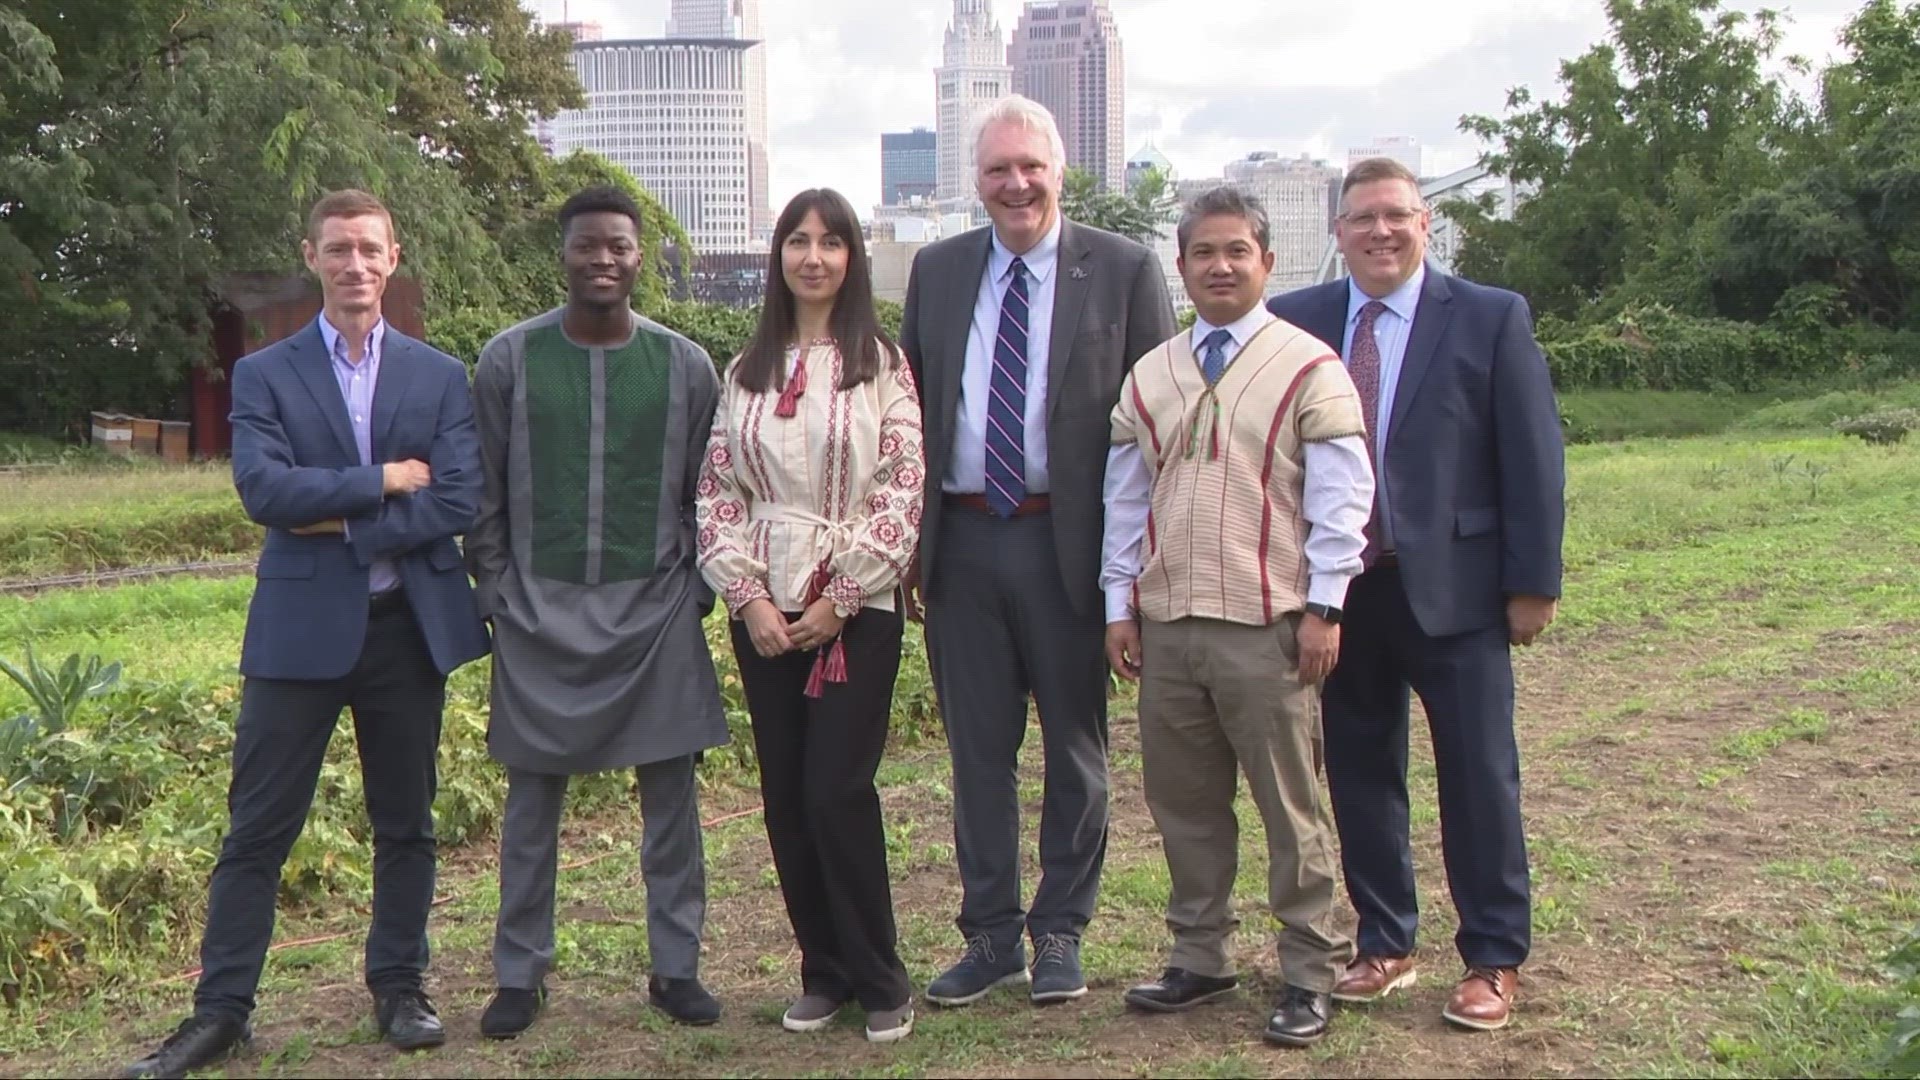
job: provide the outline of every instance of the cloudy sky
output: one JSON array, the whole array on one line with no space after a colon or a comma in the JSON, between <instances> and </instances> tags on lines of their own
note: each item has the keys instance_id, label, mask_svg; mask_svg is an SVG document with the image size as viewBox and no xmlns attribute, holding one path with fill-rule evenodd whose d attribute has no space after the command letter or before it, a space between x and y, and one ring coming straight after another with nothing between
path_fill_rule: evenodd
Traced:
<instances>
[{"instance_id":1,"label":"cloudy sky","mask_svg":"<svg viewBox=\"0 0 1920 1080\"><path fill-rule=\"evenodd\" d=\"M1508 89L1519 84L1550 93L1560 60L1577 55L1606 33L1602 0L1375 0L1366 4L1285 0L1110 0L1124 43L1127 68L1127 153L1151 138L1184 177L1219 176L1224 163L1254 150L1314 154L1344 165L1346 148L1382 135L1413 135L1426 146L1426 171L1435 174L1473 162L1477 144L1456 129L1462 113L1500 113ZM772 207L776 211L793 192L815 185L837 187L862 209L879 198L879 133L934 125L932 70L938 63L952 0L761 0L768 59ZM1732 8L1776 7L1789 16L1784 50L1819 62L1837 52L1836 32L1862 0L1731 0ZM601 23L609 38L663 35L669 0L522 0L549 22L569 17ZM1023 0L992 0L1004 31L1011 32Z\"/></svg>"}]
</instances>

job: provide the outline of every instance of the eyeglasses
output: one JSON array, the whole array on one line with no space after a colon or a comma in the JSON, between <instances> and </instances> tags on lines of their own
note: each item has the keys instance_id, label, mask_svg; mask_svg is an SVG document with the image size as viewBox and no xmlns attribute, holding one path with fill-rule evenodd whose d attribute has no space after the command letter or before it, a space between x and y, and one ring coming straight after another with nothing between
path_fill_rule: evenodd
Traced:
<instances>
[{"instance_id":1,"label":"eyeglasses","mask_svg":"<svg viewBox=\"0 0 1920 1080\"><path fill-rule=\"evenodd\" d=\"M1339 215L1339 220L1347 224L1363 230L1371 229L1376 223L1384 221L1390 228L1402 228L1409 225L1424 213L1425 209L1416 209L1397 207L1379 211L1372 211L1355 214L1347 213Z\"/></svg>"}]
</instances>

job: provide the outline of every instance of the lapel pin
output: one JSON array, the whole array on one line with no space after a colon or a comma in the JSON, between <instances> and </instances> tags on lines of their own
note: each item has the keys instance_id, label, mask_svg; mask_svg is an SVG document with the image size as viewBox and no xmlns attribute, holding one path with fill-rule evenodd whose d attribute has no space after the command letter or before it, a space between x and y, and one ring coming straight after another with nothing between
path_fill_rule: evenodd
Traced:
<instances>
[{"instance_id":1,"label":"lapel pin","mask_svg":"<svg viewBox=\"0 0 1920 1080\"><path fill-rule=\"evenodd\" d=\"M1088 272L1084 267L1076 266L1069 270L1069 276L1075 280L1085 280L1088 276Z\"/></svg>"}]
</instances>

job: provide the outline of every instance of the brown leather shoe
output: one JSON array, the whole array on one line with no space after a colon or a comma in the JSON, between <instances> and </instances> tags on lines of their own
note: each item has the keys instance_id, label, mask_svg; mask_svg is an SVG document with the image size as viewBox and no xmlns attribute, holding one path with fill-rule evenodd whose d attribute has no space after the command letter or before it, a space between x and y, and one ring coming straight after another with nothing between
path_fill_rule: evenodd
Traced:
<instances>
[{"instance_id":1,"label":"brown leather shoe","mask_svg":"<svg viewBox=\"0 0 1920 1080\"><path fill-rule=\"evenodd\" d=\"M1345 970L1330 994L1335 1000L1348 1003L1368 1003L1383 999L1395 990L1413 986L1417 977L1414 960L1411 956L1397 957L1377 955L1363 955L1355 959Z\"/></svg>"},{"instance_id":2,"label":"brown leather shoe","mask_svg":"<svg viewBox=\"0 0 1920 1080\"><path fill-rule=\"evenodd\" d=\"M1455 987L1442 1013L1444 1019L1454 1024L1476 1030L1489 1031L1504 1027L1509 1021L1518 981L1517 968L1469 968L1468 972Z\"/></svg>"}]
</instances>

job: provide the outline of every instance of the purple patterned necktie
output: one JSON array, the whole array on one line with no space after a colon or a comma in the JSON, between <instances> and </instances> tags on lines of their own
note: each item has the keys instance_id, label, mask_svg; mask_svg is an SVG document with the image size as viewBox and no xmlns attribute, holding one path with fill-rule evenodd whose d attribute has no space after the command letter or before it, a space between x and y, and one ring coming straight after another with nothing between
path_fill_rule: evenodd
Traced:
<instances>
[{"instance_id":1,"label":"purple patterned necktie","mask_svg":"<svg viewBox=\"0 0 1920 1080\"><path fill-rule=\"evenodd\" d=\"M1011 265L1012 280L1004 293L989 385L985 447L985 497L994 512L1005 519L1011 517L1025 498L1024 449L1029 301L1025 264L1016 256Z\"/></svg>"},{"instance_id":2,"label":"purple patterned necktie","mask_svg":"<svg viewBox=\"0 0 1920 1080\"><path fill-rule=\"evenodd\" d=\"M1363 306L1355 327L1347 361L1348 372L1358 394L1366 433L1365 439L1367 452L1377 477L1379 469L1374 436L1377 420L1381 359L1375 335L1375 326L1379 316L1388 310L1381 301L1372 300ZM1366 545L1362 555L1363 567L1371 567L1379 551L1378 509L1377 479L1375 505L1365 529Z\"/></svg>"}]
</instances>

